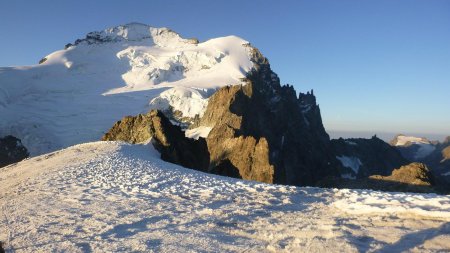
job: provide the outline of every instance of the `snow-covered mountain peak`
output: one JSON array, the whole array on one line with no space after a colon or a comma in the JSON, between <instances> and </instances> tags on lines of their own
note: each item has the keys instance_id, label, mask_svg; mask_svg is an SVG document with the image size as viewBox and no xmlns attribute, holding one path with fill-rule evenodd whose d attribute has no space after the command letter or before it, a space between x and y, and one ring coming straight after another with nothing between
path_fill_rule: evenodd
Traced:
<instances>
[{"instance_id":1,"label":"snow-covered mountain peak","mask_svg":"<svg viewBox=\"0 0 450 253\"><path fill-rule=\"evenodd\" d=\"M83 142L98 140L118 120L127 115L133 115L146 112L154 108L169 107L182 113L181 117L191 117L197 114L201 115L207 104L208 98L216 89L224 86L241 84L242 80L253 67L252 49L244 39L234 36L216 38L200 43L194 39L185 39L168 28L156 28L143 24L131 23L88 34L85 39L77 40L74 45L69 45L63 50L56 51L44 57L39 65L0 68L0 114L3 118L0 122L0 136L13 135L20 139L33 156Z\"/></svg>"},{"instance_id":2,"label":"snow-covered mountain peak","mask_svg":"<svg viewBox=\"0 0 450 253\"><path fill-rule=\"evenodd\" d=\"M392 141L391 139L391 144L394 146L405 146L415 144L430 144L430 142L429 140L425 138L412 136L407 136L402 134L398 134Z\"/></svg>"},{"instance_id":3,"label":"snow-covered mountain peak","mask_svg":"<svg viewBox=\"0 0 450 253\"><path fill-rule=\"evenodd\" d=\"M426 138L420 137L411 136L407 136L402 134L398 134L400 135L395 136L393 140L390 141L390 145L400 148L403 156L410 160L419 160L424 158L430 154L436 149L435 145Z\"/></svg>"},{"instance_id":4,"label":"snow-covered mountain peak","mask_svg":"<svg viewBox=\"0 0 450 253\"><path fill-rule=\"evenodd\" d=\"M152 44L164 47L176 47L185 44L197 44L199 40L193 39L184 39L177 33L165 27L159 28L152 27L148 25L139 23L128 23L130 24L121 25L114 27L108 28L104 30L91 32L87 34L85 39L80 39L75 42L75 45L84 43L89 44L93 44L113 42L132 41L141 41L145 40L147 45Z\"/></svg>"}]
</instances>

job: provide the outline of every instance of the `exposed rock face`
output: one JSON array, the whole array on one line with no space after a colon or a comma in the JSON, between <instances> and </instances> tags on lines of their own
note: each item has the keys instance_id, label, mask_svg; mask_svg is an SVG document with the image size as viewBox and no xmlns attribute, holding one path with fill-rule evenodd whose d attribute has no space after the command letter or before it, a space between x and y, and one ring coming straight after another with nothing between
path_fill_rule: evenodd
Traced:
<instances>
[{"instance_id":1,"label":"exposed rock face","mask_svg":"<svg viewBox=\"0 0 450 253\"><path fill-rule=\"evenodd\" d=\"M47 60L47 58L46 57L42 58L39 62L39 64L45 63Z\"/></svg>"},{"instance_id":2,"label":"exposed rock face","mask_svg":"<svg viewBox=\"0 0 450 253\"><path fill-rule=\"evenodd\" d=\"M431 174L429 170L425 164L421 163L412 163L407 165L406 165L394 170L390 176L382 176L378 175L370 176L369 178L378 180L389 181L408 184L410 185L429 186L433 185L433 179Z\"/></svg>"},{"instance_id":3,"label":"exposed rock face","mask_svg":"<svg viewBox=\"0 0 450 253\"><path fill-rule=\"evenodd\" d=\"M151 140L153 145L161 154L161 158L166 161L178 164L188 168L205 171L207 170L209 162L209 156L205 140L202 137L197 140L190 139L185 137L183 132L179 126L172 125L169 119L161 112L156 110L153 110L146 114L140 114L136 116L128 116L117 122L101 139L106 141L113 140L117 140L126 141L132 143L142 143Z\"/></svg>"},{"instance_id":4,"label":"exposed rock face","mask_svg":"<svg viewBox=\"0 0 450 253\"><path fill-rule=\"evenodd\" d=\"M320 186L325 187L352 188L350 189L368 189L386 191L415 192L423 193L438 192L446 193L443 191L434 187L434 178L426 166L421 163L412 163L394 170L390 176L373 175L368 178L358 179L354 180L348 179L328 178L319 183Z\"/></svg>"},{"instance_id":5,"label":"exposed rock face","mask_svg":"<svg viewBox=\"0 0 450 253\"><path fill-rule=\"evenodd\" d=\"M138 23L130 23L128 24L119 26L101 31L92 32L88 33L84 39L77 39L74 43L74 45L78 45L82 43L91 44L97 44L113 42L124 41L139 41L147 39L153 39L157 45L160 37L179 39L181 39L177 33L167 28L153 28L147 25ZM195 44L199 43L198 39L194 38L190 39L183 39L186 43ZM73 45L70 43L66 45L66 49L67 48Z\"/></svg>"},{"instance_id":6,"label":"exposed rock face","mask_svg":"<svg viewBox=\"0 0 450 253\"><path fill-rule=\"evenodd\" d=\"M442 142L444 143L439 143L435 145L435 150L429 155L424 158L419 160L420 161L427 164L429 166L433 169L445 171L449 171L450 173L450 143Z\"/></svg>"},{"instance_id":7,"label":"exposed rock face","mask_svg":"<svg viewBox=\"0 0 450 253\"><path fill-rule=\"evenodd\" d=\"M22 145L21 141L17 138L9 135L2 138L0 138L0 167L1 167L14 163L18 162L28 157L30 155L29 154L26 148Z\"/></svg>"},{"instance_id":8,"label":"exposed rock face","mask_svg":"<svg viewBox=\"0 0 450 253\"><path fill-rule=\"evenodd\" d=\"M343 139L335 139L331 140L334 152L337 157L346 157L356 159L361 162L356 173L352 168L347 168L341 172L341 175L350 175L355 178L366 178L371 175L381 175L385 176L390 175L393 169L409 163L400 153L396 148L391 146L387 143L375 136L370 139L357 138Z\"/></svg>"},{"instance_id":9,"label":"exposed rock face","mask_svg":"<svg viewBox=\"0 0 450 253\"><path fill-rule=\"evenodd\" d=\"M209 98L208 106L202 118L196 120L192 127L204 126L212 128L206 140L200 138L198 142L185 138L180 128L172 125L162 113L153 111L146 115L126 118L118 123L105 135L104 140L122 140L135 143L152 136L154 145L161 153L163 159L188 167L203 170L207 172L263 182L296 185L313 185L326 176L338 176L338 169L340 165L332 153L329 137L322 124L319 107L316 102L313 92L297 96L292 86L281 86L277 75L271 71L268 61L261 55L257 49L251 48L255 69L242 81L246 84L221 88Z\"/></svg>"},{"instance_id":10,"label":"exposed rock face","mask_svg":"<svg viewBox=\"0 0 450 253\"><path fill-rule=\"evenodd\" d=\"M419 161L424 163L429 167L435 178L437 187L443 191L450 192L450 143L446 140L445 142L439 143L435 145L435 150L430 154Z\"/></svg>"},{"instance_id":11,"label":"exposed rock face","mask_svg":"<svg viewBox=\"0 0 450 253\"><path fill-rule=\"evenodd\" d=\"M136 143L143 143L148 141L152 136L150 130L150 126L152 122L150 114L152 113L150 112L146 114L140 114L136 116L126 116L121 120L115 123L113 127L102 137L102 140L107 141L113 140L120 141L124 141L135 144Z\"/></svg>"},{"instance_id":12,"label":"exposed rock face","mask_svg":"<svg viewBox=\"0 0 450 253\"><path fill-rule=\"evenodd\" d=\"M297 97L295 91L291 85L281 86L277 75L271 71L268 61L254 48L252 57L257 68L247 76L245 85L225 87L216 92L209 100L206 111L196 126L202 126L213 127L207 138L208 149L210 153L210 172L217 166L221 164L222 170L239 171L240 176L244 179L273 183L297 185L313 185L322 178L328 175L337 175L337 161L330 151L330 140L322 124L319 107L316 103L314 93L301 94ZM228 164L230 168L226 169L224 164Z\"/></svg>"},{"instance_id":13,"label":"exposed rock face","mask_svg":"<svg viewBox=\"0 0 450 253\"><path fill-rule=\"evenodd\" d=\"M434 141L430 141L425 138L408 137L418 141L412 142L400 143L403 145L398 145L399 136L401 137L404 135L398 135L391 141L391 145L396 145L395 148L397 148L408 161L413 162L418 162L426 164L434 176L436 187L442 191L446 192L450 192L450 137L447 137L443 142Z\"/></svg>"}]
</instances>

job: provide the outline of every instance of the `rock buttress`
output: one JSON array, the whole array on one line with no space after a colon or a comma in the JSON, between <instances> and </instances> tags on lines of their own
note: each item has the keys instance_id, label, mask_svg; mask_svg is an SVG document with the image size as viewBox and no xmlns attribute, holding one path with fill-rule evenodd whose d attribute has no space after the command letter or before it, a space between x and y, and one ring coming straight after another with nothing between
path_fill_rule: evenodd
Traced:
<instances>
[{"instance_id":1,"label":"rock buttress","mask_svg":"<svg viewBox=\"0 0 450 253\"><path fill-rule=\"evenodd\" d=\"M173 125L167 117L161 111L153 110L146 114L140 114L136 116L128 116L119 121L103 136L102 140L109 141L125 141L131 143L140 143L149 141L151 139L153 145L161 154L161 158L166 161L180 165L189 168L203 171L207 170L209 163L209 154L207 148L205 139L201 138L197 140L190 139L185 137L184 133L179 126Z\"/></svg>"}]
</instances>

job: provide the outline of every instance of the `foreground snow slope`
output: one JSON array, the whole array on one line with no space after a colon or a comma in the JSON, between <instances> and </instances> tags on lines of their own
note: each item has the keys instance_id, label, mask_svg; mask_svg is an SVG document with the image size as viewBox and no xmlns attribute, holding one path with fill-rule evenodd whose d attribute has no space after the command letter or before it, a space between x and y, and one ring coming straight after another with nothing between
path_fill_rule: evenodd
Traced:
<instances>
[{"instance_id":1,"label":"foreground snow slope","mask_svg":"<svg viewBox=\"0 0 450 253\"><path fill-rule=\"evenodd\" d=\"M84 252L144 251L149 252L322 252L397 252L407 250L422 252L450 251L450 196L429 195L351 190L340 190L269 185L205 174L161 161L157 152L149 145L131 145L113 142L96 142L78 145L59 151L37 157L0 169L0 241L6 242L6 248L11 252L49 252L53 251Z\"/></svg>"},{"instance_id":2,"label":"foreground snow slope","mask_svg":"<svg viewBox=\"0 0 450 253\"><path fill-rule=\"evenodd\" d=\"M253 66L249 54L248 42L235 36L231 36L213 39L200 43L195 40L183 39L176 33L166 28L155 28L140 24L134 23L87 34L87 39L79 40L73 45L64 50L57 51L45 57L46 61L39 65L19 67L0 67L0 136L12 135L20 138L33 156L77 144L97 140L118 120L127 115L134 115L147 111L152 108L164 109L170 105L185 116L192 117L203 112L206 106L208 96L219 87L241 83L241 80Z\"/></svg>"}]
</instances>

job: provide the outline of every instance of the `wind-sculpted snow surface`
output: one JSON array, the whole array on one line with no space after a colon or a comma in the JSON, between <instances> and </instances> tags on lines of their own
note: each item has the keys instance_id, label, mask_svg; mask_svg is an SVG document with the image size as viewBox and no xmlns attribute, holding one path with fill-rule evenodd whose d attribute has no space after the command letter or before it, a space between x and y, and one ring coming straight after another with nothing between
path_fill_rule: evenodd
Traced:
<instances>
[{"instance_id":1,"label":"wind-sculpted snow surface","mask_svg":"<svg viewBox=\"0 0 450 253\"><path fill-rule=\"evenodd\" d=\"M263 184L211 175L187 169L161 161L158 154L151 145L131 145L115 142L98 142L78 145L56 152L26 160L17 164L0 169L0 241L5 242L9 252L50 252L54 251L77 252L316 252L397 252L401 251L436 252L450 251L450 196L397 193L384 193L372 191L306 188Z\"/></svg>"},{"instance_id":2,"label":"wind-sculpted snow surface","mask_svg":"<svg viewBox=\"0 0 450 253\"><path fill-rule=\"evenodd\" d=\"M124 116L144 113L153 108L164 109L171 107L181 113L183 117L193 117L197 114L202 114L207 102L207 98L219 87L240 84L242 79L253 67L247 41L234 36L213 39L200 43L194 39L183 39L176 33L166 28L155 28L141 24L133 23L87 34L85 39L78 40L64 50L57 51L45 57L41 64L32 66L0 68L0 136L12 135L18 137L33 156L64 148L76 144L98 140L113 124Z\"/></svg>"}]
</instances>

